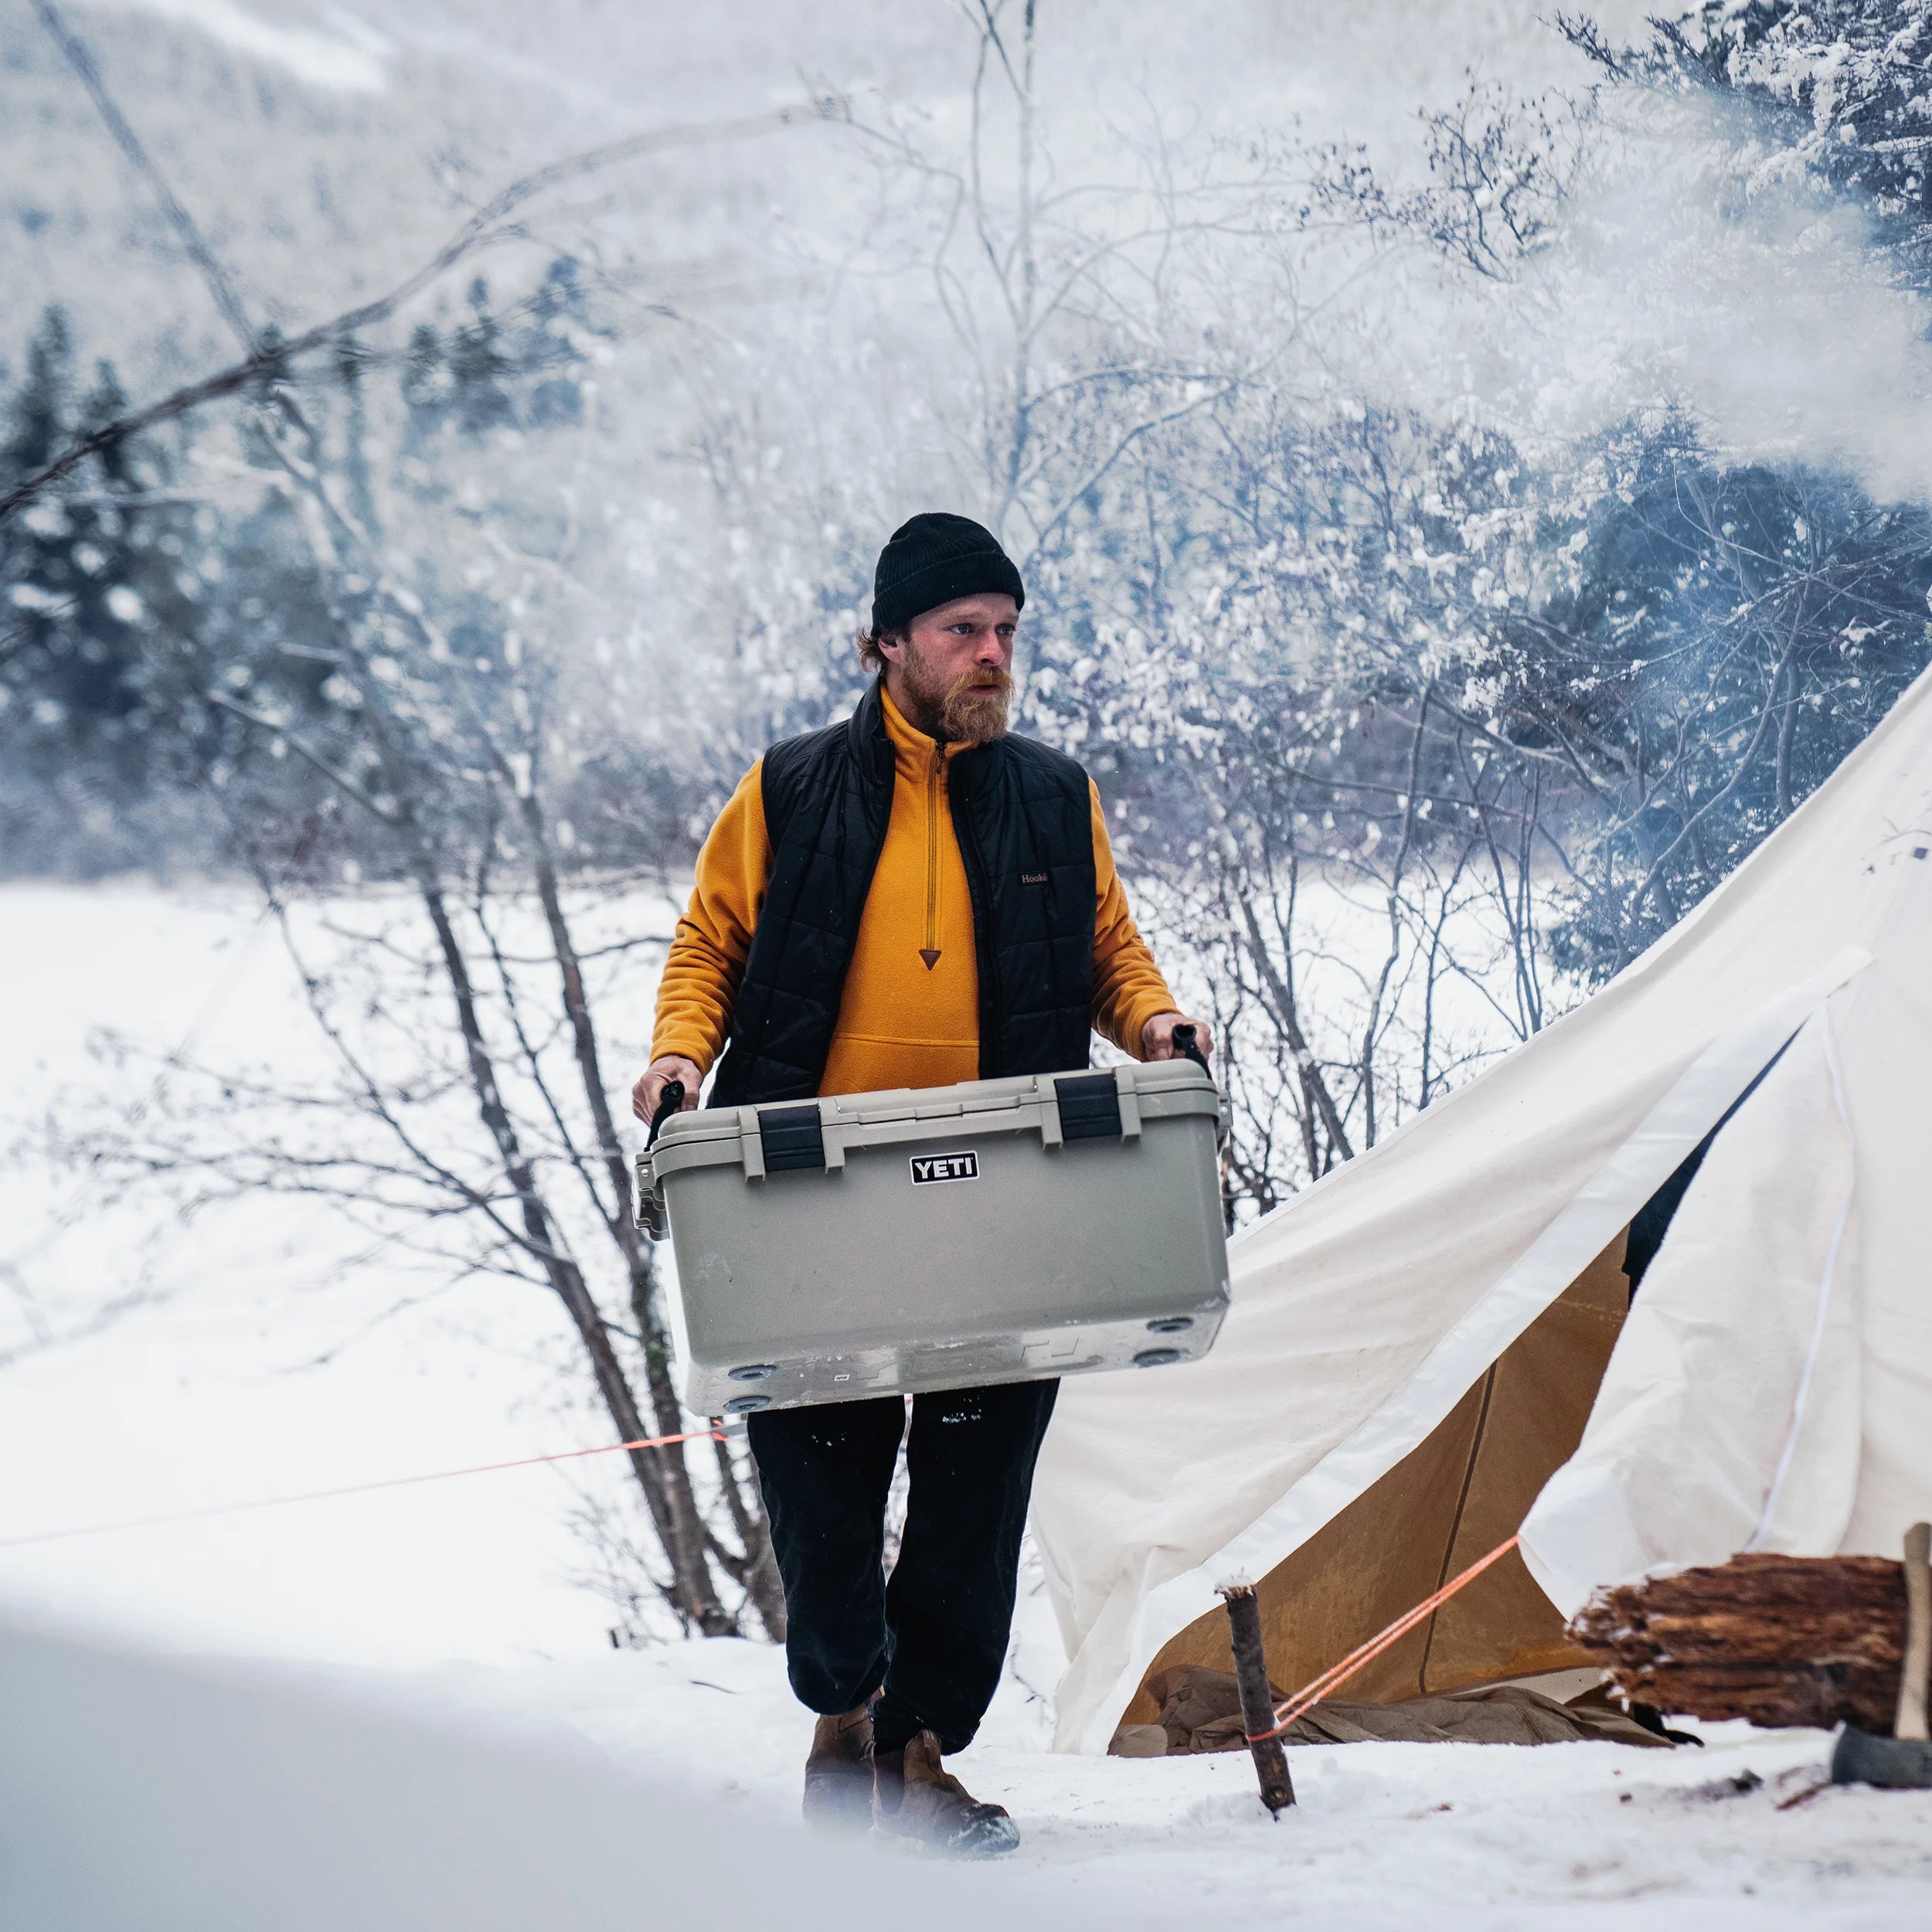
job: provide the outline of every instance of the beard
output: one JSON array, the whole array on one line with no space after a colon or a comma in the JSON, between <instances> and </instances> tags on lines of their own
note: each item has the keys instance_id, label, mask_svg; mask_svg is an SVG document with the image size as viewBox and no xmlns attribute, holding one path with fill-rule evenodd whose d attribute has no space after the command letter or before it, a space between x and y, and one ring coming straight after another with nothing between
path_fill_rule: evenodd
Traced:
<instances>
[{"instance_id":1,"label":"beard","mask_svg":"<svg viewBox=\"0 0 1932 1932\"><path fill-rule=\"evenodd\" d=\"M948 684L945 682L908 638L905 645L906 685L912 714L909 721L937 740L980 745L992 742L1006 733L1014 686L1011 675L1001 668L975 665Z\"/></svg>"}]
</instances>

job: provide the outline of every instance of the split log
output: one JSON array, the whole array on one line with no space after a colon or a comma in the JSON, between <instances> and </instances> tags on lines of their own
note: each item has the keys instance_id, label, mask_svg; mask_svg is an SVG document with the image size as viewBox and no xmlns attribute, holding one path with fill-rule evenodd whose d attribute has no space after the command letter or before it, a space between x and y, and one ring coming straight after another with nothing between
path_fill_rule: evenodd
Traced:
<instances>
[{"instance_id":1,"label":"split log","mask_svg":"<svg viewBox=\"0 0 1932 1932\"><path fill-rule=\"evenodd\" d=\"M1599 1593L1572 1622L1569 1632L1630 1702L1709 1720L1742 1718L1761 1726L1830 1728L1842 1721L1877 1736L1890 1736L1898 1699L1906 1618L1906 1590L1900 1562L1867 1556L1812 1559L1754 1553Z\"/></svg>"}]
</instances>

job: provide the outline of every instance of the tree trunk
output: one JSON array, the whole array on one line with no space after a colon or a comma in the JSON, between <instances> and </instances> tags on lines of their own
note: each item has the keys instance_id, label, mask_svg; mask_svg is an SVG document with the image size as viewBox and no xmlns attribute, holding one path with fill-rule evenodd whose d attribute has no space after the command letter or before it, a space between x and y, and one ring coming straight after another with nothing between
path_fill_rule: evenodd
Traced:
<instances>
[{"instance_id":1,"label":"tree trunk","mask_svg":"<svg viewBox=\"0 0 1932 1932\"><path fill-rule=\"evenodd\" d=\"M606 1407L627 1440L682 1432L682 1419L674 1398L668 1405L668 1422L661 1404L655 1428L646 1426L579 1264L556 1247L553 1224L502 1096L479 1019L468 968L438 884L430 877L419 877L419 886L455 999L480 1113L519 1204L526 1246L539 1260L585 1346ZM630 1458L673 1571L673 1606L706 1635L736 1634L736 1623L717 1596L679 1444L666 1451L633 1451Z\"/></svg>"},{"instance_id":2,"label":"tree trunk","mask_svg":"<svg viewBox=\"0 0 1932 1932\"><path fill-rule=\"evenodd\" d=\"M1302 1086L1326 1131L1336 1157L1343 1162L1353 1158L1353 1151L1338 1108L1301 1030L1294 996L1274 964L1252 906L1244 891L1235 894L1248 932L1250 954L1261 978L1270 1013L1286 1039L1298 1068Z\"/></svg>"},{"instance_id":3,"label":"tree trunk","mask_svg":"<svg viewBox=\"0 0 1932 1932\"><path fill-rule=\"evenodd\" d=\"M652 1253L635 1225L631 1205L630 1168L602 1075L600 1052L578 956L565 910L534 777L521 787L506 767L502 774L510 785L532 845L533 869L571 1029L574 1056L614 1199L607 1225L628 1267L632 1309L638 1323L647 1386L658 1434L681 1434L686 1424L669 1375L668 1345L658 1305ZM682 1444L654 1454L678 1551L692 1553L709 1588L705 1530ZM726 1498L735 1522L745 1506L734 1485ZM714 1634L706 1620L725 1614L716 1606L706 1610L700 1625ZM747 1545L747 1558L755 1563L754 1553Z\"/></svg>"},{"instance_id":4,"label":"tree trunk","mask_svg":"<svg viewBox=\"0 0 1932 1932\"><path fill-rule=\"evenodd\" d=\"M788 1631L783 1586L755 1475L750 1487L750 1499L748 1505L728 1443L720 1440L714 1444L722 1490L746 1556L745 1589L767 1634L774 1642L784 1642Z\"/></svg>"},{"instance_id":5,"label":"tree trunk","mask_svg":"<svg viewBox=\"0 0 1932 1932\"><path fill-rule=\"evenodd\" d=\"M760 1497L755 1492L748 1502L727 1456L720 1456L720 1475L723 1499L742 1545L741 1578L762 1625L774 1641L782 1641L786 1628L782 1594ZM632 1306L642 1343L647 1385L662 1434L675 1433L682 1427L682 1411L671 1382L668 1342L656 1312L653 1295L653 1274L645 1250L643 1262L632 1274ZM702 1539L705 1534L689 1484L688 1470L681 1458L676 1471L690 1505L692 1529Z\"/></svg>"},{"instance_id":6,"label":"tree trunk","mask_svg":"<svg viewBox=\"0 0 1932 1932\"><path fill-rule=\"evenodd\" d=\"M348 524L321 485L321 450L305 424L311 460L306 469L278 451L321 525L305 521L332 621L364 692L362 716L394 804L386 809L358 787L349 787L397 836L432 927L457 1011L474 1094L506 1179L519 1202L524 1247L539 1263L584 1345L607 1410L627 1440L683 1432L678 1405L653 1376L651 1392L658 1427L648 1428L579 1264L556 1246L555 1225L506 1104L481 1024L468 961L447 910L437 842L417 815L414 804L423 775L383 696L383 682L369 674L371 656L340 594L341 560L330 546L345 544L361 555L374 582L366 599L418 634L434 658L444 641L432 633L417 603L392 589L366 535ZM737 1622L719 1600L681 1444L662 1450L631 1451L630 1459L673 1576L669 1598L681 1616L707 1634L736 1634ZM630 1219L628 1179L597 1070L578 964L562 920L546 845L539 838L546 913L564 944L560 956L581 1065L590 1076L590 1097L617 1195L614 1230L627 1253L642 1253ZM481 734L505 768L486 726Z\"/></svg>"}]
</instances>

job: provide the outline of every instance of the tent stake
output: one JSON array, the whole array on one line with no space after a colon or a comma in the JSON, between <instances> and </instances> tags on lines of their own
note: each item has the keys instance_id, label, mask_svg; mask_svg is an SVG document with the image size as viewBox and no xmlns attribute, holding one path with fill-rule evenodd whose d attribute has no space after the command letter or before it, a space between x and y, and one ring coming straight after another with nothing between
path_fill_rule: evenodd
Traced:
<instances>
[{"instance_id":1,"label":"tent stake","mask_svg":"<svg viewBox=\"0 0 1932 1932\"><path fill-rule=\"evenodd\" d=\"M1218 1590L1226 1607L1244 1730L1252 1736L1274 1728L1274 1699L1267 1676L1257 1597L1251 1584L1230 1582ZM1260 1798L1273 1818L1295 1801L1283 1745L1277 1737L1249 1743L1259 1782Z\"/></svg>"}]
</instances>

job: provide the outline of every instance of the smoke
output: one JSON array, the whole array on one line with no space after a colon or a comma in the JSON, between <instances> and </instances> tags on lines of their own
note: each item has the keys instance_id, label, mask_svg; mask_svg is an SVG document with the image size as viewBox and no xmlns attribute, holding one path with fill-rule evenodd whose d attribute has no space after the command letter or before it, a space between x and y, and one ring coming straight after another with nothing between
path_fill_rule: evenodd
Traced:
<instances>
[{"instance_id":1,"label":"smoke","mask_svg":"<svg viewBox=\"0 0 1932 1932\"><path fill-rule=\"evenodd\" d=\"M1712 449L1731 461L1801 462L1847 471L1879 501L1932 498L1932 312L1922 297L1889 284L1864 213L1751 155L1737 126L1710 102L1641 99L1614 106L1596 128L1584 175L1545 246L1525 259L1513 283L1443 293L1446 329L1410 328L1403 340L1421 359L1400 378L1413 396L1451 395L1526 442L1583 437L1624 420L1673 412L1692 420Z\"/></svg>"}]
</instances>

